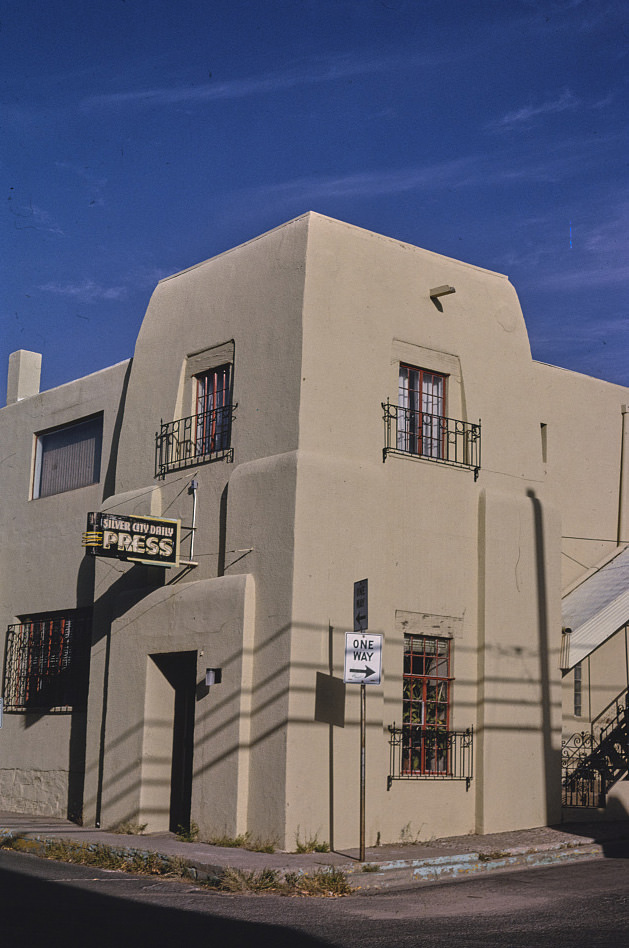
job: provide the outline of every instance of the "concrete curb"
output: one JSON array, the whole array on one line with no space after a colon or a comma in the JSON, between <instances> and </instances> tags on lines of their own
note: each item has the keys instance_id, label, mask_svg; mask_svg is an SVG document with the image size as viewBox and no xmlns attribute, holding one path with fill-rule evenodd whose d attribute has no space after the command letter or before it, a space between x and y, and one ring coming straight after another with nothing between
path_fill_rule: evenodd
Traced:
<instances>
[{"instance_id":1,"label":"concrete curb","mask_svg":"<svg viewBox=\"0 0 629 948\"><path fill-rule=\"evenodd\" d=\"M199 857L198 853L166 852L155 846L126 846L103 840L73 838L63 833L49 833L23 832L0 827L0 838L24 838L36 843L59 842L81 846L93 851L102 846L119 857L146 859L153 855L167 863L173 860L181 860L191 871L192 877L201 881L219 878L230 868L253 872L272 867L282 879L288 872L304 875L329 868L344 871L357 889L381 888L408 883L432 883L462 878L494 871L554 865L586 859L603 858L604 846L591 840L583 844L547 843L531 848L520 847L493 853L473 852L359 863L355 861L339 861L337 854L331 854L329 863L323 854L318 854L317 860L295 860L294 854L277 853L265 860L263 854L249 854L245 851L222 853L223 862L216 862Z\"/></svg>"},{"instance_id":2,"label":"concrete curb","mask_svg":"<svg viewBox=\"0 0 629 948\"><path fill-rule=\"evenodd\" d=\"M361 877L360 889L397 885L407 881L419 883L433 883L463 878L495 871L556 865L582 860L604 857L603 845L590 842L584 845L568 846L547 845L533 850L511 850L493 855L477 852L407 860L397 860L380 864L376 863L366 864L375 868L366 870L361 865L345 869L355 883ZM370 873L368 879L362 875L366 872Z\"/></svg>"}]
</instances>

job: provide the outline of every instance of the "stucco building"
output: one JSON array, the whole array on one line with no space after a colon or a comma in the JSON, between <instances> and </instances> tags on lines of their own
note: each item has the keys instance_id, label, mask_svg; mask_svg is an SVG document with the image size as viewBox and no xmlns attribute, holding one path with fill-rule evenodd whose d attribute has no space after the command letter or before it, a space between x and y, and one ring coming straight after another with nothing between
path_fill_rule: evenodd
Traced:
<instances>
[{"instance_id":1,"label":"stucco building","mask_svg":"<svg viewBox=\"0 0 629 948\"><path fill-rule=\"evenodd\" d=\"M561 820L562 673L567 703L575 687L562 652L562 594L625 546L629 504L623 436L628 389L533 361L517 295L506 277L311 213L159 283L148 306L132 360L40 394L38 354L22 351L11 356L7 406L0 411L2 455L0 603L5 658L0 797L4 808L63 815L108 827L129 819L159 830L197 822L202 837L247 832L292 849L297 835L323 838L336 848L356 845L358 836L360 686L343 683L345 633L353 629L353 585L369 579L368 631L383 634L382 684L367 686L366 844L403 838L496 831ZM168 547L173 565L156 565Z\"/></svg>"}]
</instances>

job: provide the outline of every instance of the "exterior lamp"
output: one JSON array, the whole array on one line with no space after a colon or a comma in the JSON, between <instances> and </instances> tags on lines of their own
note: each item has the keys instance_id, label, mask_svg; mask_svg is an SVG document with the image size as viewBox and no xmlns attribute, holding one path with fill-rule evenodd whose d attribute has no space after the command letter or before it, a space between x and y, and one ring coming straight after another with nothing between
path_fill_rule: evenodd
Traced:
<instances>
[{"instance_id":1,"label":"exterior lamp","mask_svg":"<svg viewBox=\"0 0 629 948\"><path fill-rule=\"evenodd\" d=\"M205 683L208 688L212 685L221 683L222 675L222 668L207 668L205 676Z\"/></svg>"}]
</instances>

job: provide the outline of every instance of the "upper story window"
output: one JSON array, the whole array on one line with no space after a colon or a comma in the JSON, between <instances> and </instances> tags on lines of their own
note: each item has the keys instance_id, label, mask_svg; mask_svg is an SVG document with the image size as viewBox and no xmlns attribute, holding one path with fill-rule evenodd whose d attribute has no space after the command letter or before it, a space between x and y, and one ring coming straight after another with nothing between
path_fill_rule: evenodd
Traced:
<instances>
[{"instance_id":1,"label":"upper story window","mask_svg":"<svg viewBox=\"0 0 629 948\"><path fill-rule=\"evenodd\" d=\"M412 454L426 456L433 458L442 458L444 453L444 432L443 421L445 414L445 396L446 376L407 365L401 364L399 368L397 445L398 449Z\"/></svg>"},{"instance_id":2,"label":"upper story window","mask_svg":"<svg viewBox=\"0 0 629 948\"><path fill-rule=\"evenodd\" d=\"M6 711L64 711L85 709L87 701L89 660L91 640L91 617L88 611L73 610L65 613L40 614L24 618L22 622L8 627L4 688L4 706Z\"/></svg>"},{"instance_id":3,"label":"upper story window","mask_svg":"<svg viewBox=\"0 0 629 948\"><path fill-rule=\"evenodd\" d=\"M231 422L231 366L227 364L197 376L197 417L195 450L196 456L224 450L229 447Z\"/></svg>"},{"instance_id":4,"label":"upper story window","mask_svg":"<svg viewBox=\"0 0 629 948\"><path fill-rule=\"evenodd\" d=\"M33 498L40 498L97 483L100 477L103 419L101 414L93 417L42 433L37 436L34 480L33 485Z\"/></svg>"},{"instance_id":5,"label":"upper story window","mask_svg":"<svg viewBox=\"0 0 629 948\"><path fill-rule=\"evenodd\" d=\"M173 421L162 421L156 436L156 456L155 471L157 477L163 477L168 472L220 459L232 460L233 454L231 443L232 421L235 406L233 402L233 371L235 346L233 341L188 355L185 367L182 405L190 406L188 410L191 414Z\"/></svg>"},{"instance_id":6,"label":"upper story window","mask_svg":"<svg viewBox=\"0 0 629 948\"><path fill-rule=\"evenodd\" d=\"M480 423L474 424L446 416L446 401L447 375L401 362L399 368L397 404L388 401L383 403L385 431L384 461L389 453L409 455L454 466L473 469L476 480L480 469Z\"/></svg>"}]
</instances>

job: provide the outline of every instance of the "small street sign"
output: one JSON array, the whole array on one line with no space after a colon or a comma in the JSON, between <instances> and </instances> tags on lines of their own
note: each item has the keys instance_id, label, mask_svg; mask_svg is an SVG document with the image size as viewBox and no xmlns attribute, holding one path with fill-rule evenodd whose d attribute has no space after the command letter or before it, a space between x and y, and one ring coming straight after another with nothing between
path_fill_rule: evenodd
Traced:
<instances>
[{"instance_id":1,"label":"small street sign","mask_svg":"<svg viewBox=\"0 0 629 948\"><path fill-rule=\"evenodd\" d=\"M379 685L381 681L382 653L382 634L365 632L361 633L346 633L344 673L344 683L350 683Z\"/></svg>"},{"instance_id":2,"label":"small street sign","mask_svg":"<svg viewBox=\"0 0 629 948\"><path fill-rule=\"evenodd\" d=\"M365 579L354 583L354 632L365 631L368 627L368 580Z\"/></svg>"}]
</instances>

